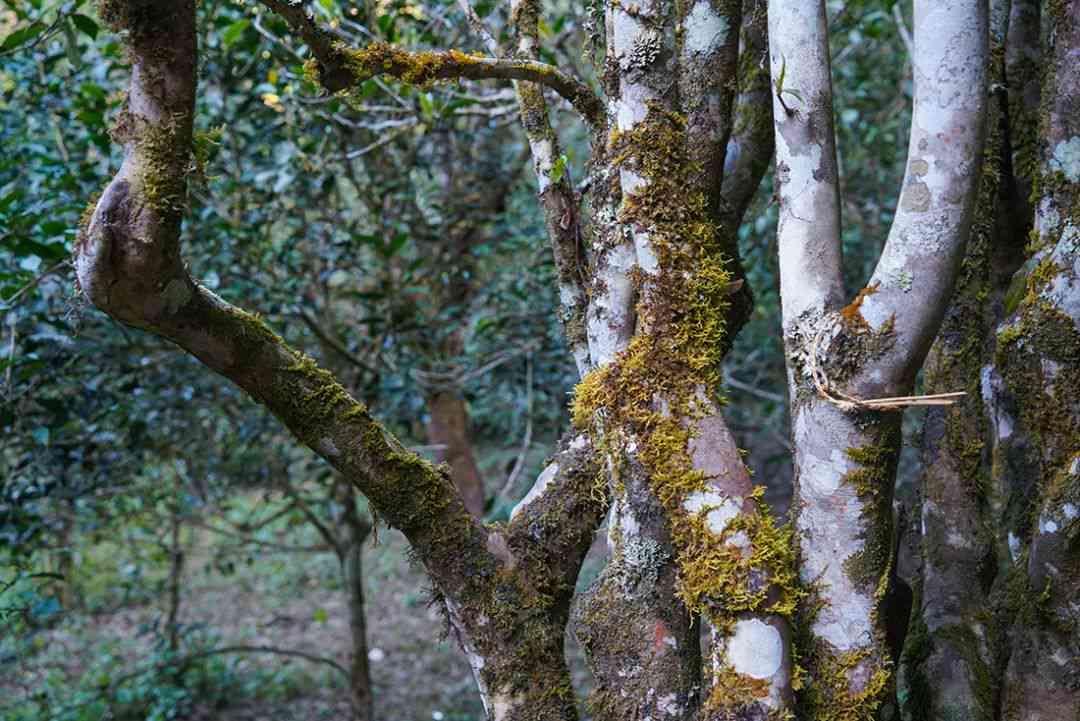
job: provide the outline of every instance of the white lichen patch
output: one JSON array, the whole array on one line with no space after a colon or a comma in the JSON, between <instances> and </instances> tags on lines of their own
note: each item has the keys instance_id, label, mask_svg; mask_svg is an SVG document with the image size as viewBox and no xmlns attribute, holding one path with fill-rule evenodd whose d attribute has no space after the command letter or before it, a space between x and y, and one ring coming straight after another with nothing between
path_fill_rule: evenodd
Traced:
<instances>
[{"instance_id":1,"label":"white lichen patch","mask_svg":"<svg viewBox=\"0 0 1080 721\"><path fill-rule=\"evenodd\" d=\"M550 483L558 473L559 467L558 462L552 462L541 473L526 496L512 509L510 516L511 521L532 502L543 494Z\"/></svg>"},{"instance_id":2,"label":"white lichen patch","mask_svg":"<svg viewBox=\"0 0 1080 721\"><path fill-rule=\"evenodd\" d=\"M813 457L808 457L804 463L801 476L802 481L812 488L814 492L824 495L830 495L836 492L840 486L844 476L854 468L853 464L841 449L833 448L827 458Z\"/></svg>"},{"instance_id":3,"label":"white lichen patch","mask_svg":"<svg viewBox=\"0 0 1080 721\"><path fill-rule=\"evenodd\" d=\"M730 22L727 18L717 13L712 7L710 0L699 0L693 7L685 21L684 47L687 52L697 55L703 55L713 52L728 41L730 29Z\"/></svg>"},{"instance_id":4,"label":"white lichen patch","mask_svg":"<svg viewBox=\"0 0 1080 721\"><path fill-rule=\"evenodd\" d=\"M683 502L683 507L686 512L693 515L707 509L706 522L710 531L719 535L724 531L728 523L739 515L742 504L742 499L733 498L712 490L707 490L693 493Z\"/></svg>"},{"instance_id":5,"label":"white lichen patch","mask_svg":"<svg viewBox=\"0 0 1080 721\"><path fill-rule=\"evenodd\" d=\"M678 697L674 692L660 697L657 701L656 708L658 712L664 715L674 717L681 717L683 709L678 702Z\"/></svg>"},{"instance_id":6,"label":"white lichen patch","mask_svg":"<svg viewBox=\"0 0 1080 721\"><path fill-rule=\"evenodd\" d=\"M731 535L732 536L726 540L729 544L741 550L747 552L751 550L751 541L747 533L743 531L739 531ZM749 555L745 553L741 555Z\"/></svg>"},{"instance_id":7,"label":"white lichen patch","mask_svg":"<svg viewBox=\"0 0 1080 721\"><path fill-rule=\"evenodd\" d=\"M533 157L535 161L534 167L537 178L539 192L543 193L552 185L552 175L554 167L554 146L550 139L546 138L530 142Z\"/></svg>"},{"instance_id":8,"label":"white lichen patch","mask_svg":"<svg viewBox=\"0 0 1080 721\"><path fill-rule=\"evenodd\" d=\"M780 670L783 660L783 642L779 631L774 627L760 620L752 618L737 621L733 634L727 645L727 659L737 673L757 679L770 679Z\"/></svg>"},{"instance_id":9,"label":"white lichen patch","mask_svg":"<svg viewBox=\"0 0 1080 721\"><path fill-rule=\"evenodd\" d=\"M1080 182L1080 136L1075 136L1066 141L1059 142L1054 148L1050 162L1050 168L1055 171L1062 172L1071 183Z\"/></svg>"}]
</instances>

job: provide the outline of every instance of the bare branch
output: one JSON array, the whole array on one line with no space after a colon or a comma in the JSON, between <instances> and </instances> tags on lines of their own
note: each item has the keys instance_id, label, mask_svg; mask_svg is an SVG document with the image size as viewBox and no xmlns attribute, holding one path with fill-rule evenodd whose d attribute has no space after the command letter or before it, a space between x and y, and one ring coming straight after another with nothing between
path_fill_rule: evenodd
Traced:
<instances>
[{"instance_id":1,"label":"bare branch","mask_svg":"<svg viewBox=\"0 0 1080 721\"><path fill-rule=\"evenodd\" d=\"M761 180L772 161L774 147L771 84L769 80L766 0L748 0L744 9L742 40L739 65L739 94L735 107L734 127L727 145L724 161L721 192L724 203L724 222L731 227L740 223L760 185Z\"/></svg>"},{"instance_id":2,"label":"bare branch","mask_svg":"<svg viewBox=\"0 0 1080 721\"><path fill-rule=\"evenodd\" d=\"M532 442L533 423L532 419L533 401L533 370L531 355L527 358L526 387L527 392L526 413L526 425L521 447L513 467L498 495L505 497L512 489L518 477L524 466L527 454Z\"/></svg>"},{"instance_id":3,"label":"bare branch","mask_svg":"<svg viewBox=\"0 0 1080 721\"><path fill-rule=\"evenodd\" d=\"M478 15L473 8L469 0L458 0L458 5L461 8L474 32L479 36L490 53L495 57L501 57L505 54L490 29Z\"/></svg>"},{"instance_id":4,"label":"bare branch","mask_svg":"<svg viewBox=\"0 0 1080 721\"><path fill-rule=\"evenodd\" d=\"M559 140L552 126L541 86L533 83L517 83L516 87L522 123L528 139L539 190L539 195L558 276L560 300L559 313L567 343L575 360L579 373L583 375L589 369L589 353L584 321L587 305L584 272L585 260L581 224L581 203L574 191L570 173L560 149ZM517 51L522 58L539 58L539 37L538 8L535 3L513 1L512 20L518 38ZM604 114L601 103L593 127L593 144L596 148L603 144Z\"/></svg>"},{"instance_id":5,"label":"bare branch","mask_svg":"<svg viewBox=\"0 0 1080 721\"><path fill-rule=\"evenodd\" d=\"M898 31L910 57L914 58L914 42L903 15L903 12L900 7L900 3L895 3L892 7L892 15Z\"/></svg>"}]
</instances>

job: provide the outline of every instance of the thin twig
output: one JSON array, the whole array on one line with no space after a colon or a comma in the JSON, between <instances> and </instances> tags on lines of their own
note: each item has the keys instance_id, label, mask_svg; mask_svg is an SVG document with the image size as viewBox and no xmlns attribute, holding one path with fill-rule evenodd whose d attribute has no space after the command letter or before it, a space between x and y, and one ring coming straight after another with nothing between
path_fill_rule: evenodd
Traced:
<instances>
[{"instance_id":1,"label":"thin twig","mask_svg":"<svg viewBox=\"0 0 1080 721\"><path fill-rule=\"evenodd\" d=\"M727 383L732 387L762 399L778 403L784 403L786 399L782 395L761 389L746 383L740 381L732 375L727 375Z\"/></svg>"},{"instance_id":2,"label":"thin twig","mask_svg":"<svg viewBox=\"0 0 1080 721\"><path fill-rule=\"evenodd\" d=\"M17 291L0 306L0 310L9 310L15 306L20 297L37 287L45 278L66 267L70 267L72 263L68 260L62 260L51 266L37 276Z\"/></svg>"},{"instance_id":3,"label":"thin twig","mask_svg":"<svg viewBox=\"0 0 1080 721\"><path fill-rule=\"evenodd\" d=\"M496 57L501 57L505 54L491 31L475 11L468 0L458 0L459 7L462 9L470 26L483 42L485 46L492 55Z\"/></svg>"},{"instance_id":4,"label":"thin twig","mask_svg":"<svg viewBox=\"0 0 1080 721\"><path fill-rule=\"evenodd\" d=\"M902 40L906 48L910 58L909 62L913 61L914 55L914 42L911 33L908 29L898 2L892 6L892 15Z\"/></svg>"}]
</instances>

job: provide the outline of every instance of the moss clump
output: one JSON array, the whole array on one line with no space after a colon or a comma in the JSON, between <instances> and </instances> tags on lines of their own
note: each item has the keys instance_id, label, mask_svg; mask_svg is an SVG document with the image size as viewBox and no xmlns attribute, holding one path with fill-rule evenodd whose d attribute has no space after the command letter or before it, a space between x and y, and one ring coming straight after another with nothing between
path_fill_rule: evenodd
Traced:
<instances>
[{"instance_id":1,"label":"moss clump","mask_svg":"<svg viewBox=\"0 0 1080 721\"><path fill-rule=\"evenodd\" d=\"M888 525L879 521L891 517L892 486L900 451L900 425L890 419L883 422L883 435L878 443L847 449L845 455L859 466L845 475L844 482L852 486L863 505L864 518L874 521L864 524L869 530L861 549L844 561L844 568L856 587L865 592L874 592L879 600L883 597L887 586L892 553L891 533Z\"/></svg>"},{"instance_id":2,"label":"moss clump","mask_svg":"<svg viewBox=\"0 0 1080 721\"><path fill-rule=\"evenodd\" d=\"M132 180L139 185L139 197L156 213L166 226L177 221L186 204L187 178L195 168L192 162L192 132L189 117L180 114L153 121L130 111L129 100L125 99L123 107L115 118L109 130L110 135L114 142L133 148L134 172Z\"/></svg>"},{"instance_id":3,"label":"moss clump","mask_svg":"<svg viewBox=\"0 0 1080 721\"><path fill-rule=\"evenodd\" d=\"M163 12L159 3L154 0L98 0L98 16L115 32L128 31L136 39L164 32L170 27L171 13Z\"/></svg>"},{"instance_id":4,"label":"moss clump","mask_svg":"<svg viewBox=\"0 0 1080 721\"><path fill-rule=\"evenodd\" d=\"M409 52L384 42L376 42L359 49L338 48L345 58L345 64L353 72L358 82L382 73L390 74L410 84L423 85L445 78L450 74L458 76L464 68L478 63L478 57L455 50L436 52L429 51Z\"/></svg>"},{"instance_id":5,"label":"moss clump","mask_svg":"<svg viewBox=\"0 0 1080 721\"><path fill-rule=\"evenodd\" d=\"M807 717L816 721L876 721L884 704L888 702L893 685L892 663L887 659L878 659L869 648L863 648L838 654L819 646L812 650L810 663L815 670L814 680L806 686L802 698L809 712ZM874 668L862 689L857 692L851 690L851 680L854 675L863 673L866 666Z\"/></svg>"},{"instance_id":6,"label":"moss clump","mask_svg":"<svg viewBox=\"0 0 1080 721\"><path fill-rule=\"evenodd\" d=\"M731 294L738 288L721 248L726 229L715 223L706 198L689 180L695 171L686 155L685 119L680 115L651 107L645 120L630 131L612 133L608 148L614 165L644 178L641 188L625 197L618 221L647 237L656 267L636 271L640 293L637 311L639 332L612 362L588 374L574 391L573 416L577 426L594 430L595 446L613 458L623 458L632 439L636 447L633 454L647 472L652 490L664 509L676 554L679 595L688 610L703 614L715 629L727 629L741 613L793 613L798 597L791 529L776 527L760 498L760 490L733 502L755 506L756 513L742 513L719 531L707 523L708 506L693 514L683 507L689 495L707 490L712 479L694 466L691 449L697 422L718 411L724 402L718 393L721 380L721 362L730 342L726 330Z\"/></svg>"}]
</instances>

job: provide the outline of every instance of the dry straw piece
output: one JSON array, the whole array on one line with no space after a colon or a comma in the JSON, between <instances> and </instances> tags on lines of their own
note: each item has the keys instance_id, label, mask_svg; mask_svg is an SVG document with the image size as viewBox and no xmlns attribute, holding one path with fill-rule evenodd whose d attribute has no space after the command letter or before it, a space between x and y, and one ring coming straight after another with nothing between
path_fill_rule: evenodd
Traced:
<instances>
[{"instance_id":1,"label":"dry straw piece","mask_svg":"<svg viewBox=\"0 0 1080 721\"><path fill-rule=\"evenodd\" d=\"M837 406L841 411L848 412L858 410L895 411L914 406L945 406L953 404L966 395L966 392L955 392L915 396L905 396L862 399L848 395L833 388L825 372L818 365L817 359L820 342L829 326L825 326L815 336L811 347L809 366L813 381L819 395Z\"/></svg>"}]
</instances>

